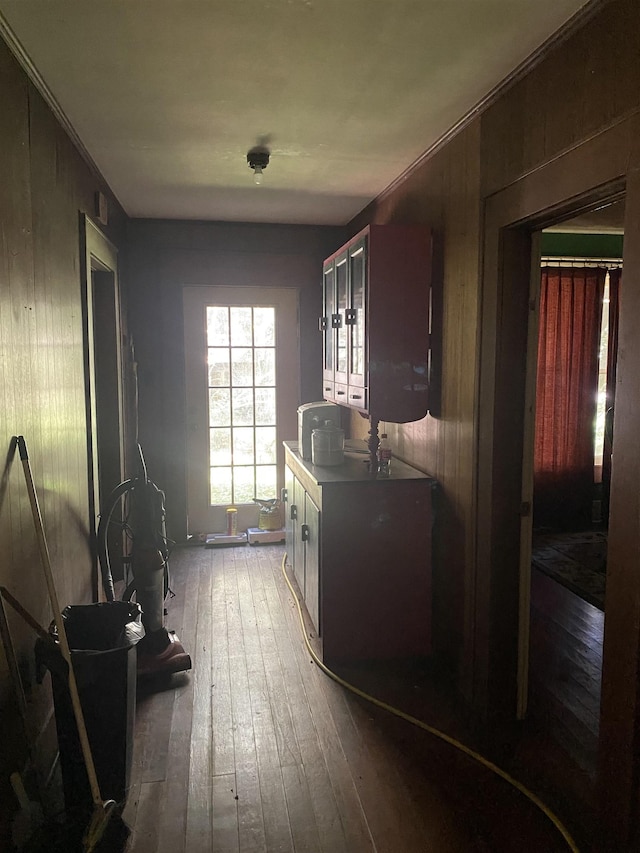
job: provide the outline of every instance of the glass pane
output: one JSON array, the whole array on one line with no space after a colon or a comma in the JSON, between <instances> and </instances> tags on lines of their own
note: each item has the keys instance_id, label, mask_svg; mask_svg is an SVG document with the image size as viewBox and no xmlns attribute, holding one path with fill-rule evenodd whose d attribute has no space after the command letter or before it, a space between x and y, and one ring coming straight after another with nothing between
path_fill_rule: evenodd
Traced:
<instances>
[{"instance_id":1,"label":"glass pane","mask_svg":"<svg viewBox=\"0 0 640 853\"><path fill-rule=\"evenodd\" d=\"M252 427L233 428L233 461L234 465L250 465L254 464L254 431Z\"/></svg>"},{"instance_id":2,"label":"glass pane","mask_svg":"<svg viewBox=\"0 0 640 853\"><path fill-rule=\"evenodd\" d=\"M230 382L229 352L228 348L209 348L208 353L208 380L209 386L229 386Z\"/></svg>"},{"instance_id":3,"label":"glass pane","mask_svg":"<svg viewBox=\"0 0 640 853\"><path fill-rule=\"evenodd\" d=\"M229 389L216 389L209 389L209 425L213 427L231 425L230 394Z\"/></svg>"},{"instance_id":4,"label":"glass pane","mask_svg":"<svg viewBox=\"0 0 640 853\"><path fill-rule=\"evenodd\" d=\"M234 466L233 470L234 480L234 488L233 503L240 504L252 503L255 496L256 496L254 478L254 470L253 466L241 467Z\"/></svg>"},{"instance_id":5,"label":"glass pane","mask_svg":"<svg viewBox=\"0 0 640 853\"><path fill-rule=\"evenodd\" d=\"M347 373L347 328L345 322L345 314L347 306L347 267L346 262L339 264L336 268L336 280L337 312L340 316L340 325L337 330L336 357L336 371L340 373Z\"/></svg>"},{"instance_id":6,"label":"glass pane","mask_svg":"<svg viewBox=\"0 0 640 853\"><path fill-rule=\"evenodd\" d=\"M206 310L207 334L207 342L208 346L228 346L229 342L229 320L227 307L213 306L209 306Z\"/></svg>"},{"instance_id":7,"label":"glass pane","mask_svg":"<svg viewBox=\"0 0 640 853\"><path fill-rule=\"evenodd\" d=\"M276 431L275 427L257 427L255 431L256 447L256 464L275 464L276 460Z\"/></svg>"},{"instance_id":8,"label":"glass pane","mask_svg":"<svg viewBox=\"0 0 640 853\"><path fill-rule=\"evenodd\" d=\"M277 469L275 465L266 465L256 467L256 497L267 500L277 496Z\"/></svg>"},{"instance_id":9,"label":"glass pane","mask_svg":"<svg viewBox=\"0 0 640 853\"><path fill-rule=\"evenodd\" d=\"M252 333L252 311L251 307L233 307L230 309L231 319L231 346L250 346L253 344Z\"/></svg>"},{"instance_id":10,"label":"glass pane","mask_svg":"<svg viewBox=\"0 0 640 853\"><path fill-rule=\"evenodd\" d=\"M275 346L275 309L272 307L254 307L254 338L253 342L255 346Z\"/></svg>"},{"instance_id":11,"label":"glass pane","mask_svg":"<svg viewBox=\"0 0 640 853\"><path fill-rule=\"evenodd\" d=\"M210 468L210 505L227 505L232 503L232 471L230 467L227 468Z\"/></svg>"},{"instance_id":12,"label":"glass pane","mask_svg":"<svg viewBox=\"0 0 640 853\"><path fill-rule=\"evenodd\" d=\"M364 375L364 307L365 283L364 249L351 256L351 306L355 312L355 322L351 329L350 373L358 376Z\"/></svg>"},{"instance_id":13,"label":"glass pane","mask_svg":"<svg viewBox=\"0 0 640 853\"><path fill-rule=\"evenodd\" d=\"M276 395L275 388L255 388L255 423L265 425L275 425L276 421Z\"/></svg>"},{"instance_id":14,"label":"glass pane","mask_svg":"<svg viewBox=\"0 0 640 853\"><path fill-rule=\"evenodd\" d=\"M332 325L332 316L335 312L334 289L334 271L332 266L329 270L325 271L324 298L325 298L324 311L325 328L324 333L324 368L333 372L333 341L334 331Z\"/></svg>"},{"instance_id":15,"label":"glass pane","mask_svg":"<svg viewBox=\"0 0 640 853\"><path fill-rule=\"evenodd\" d=\"M230 429L210 429L210 466L228 466L231 462L231 433Z\"/></svg>"},{"instance_id":16,"label":"glass pane","mask_svg":"<svg viewBox=\"0 0 640 853\"><path fill-rule=\"evenodd\" d=\"M255 386L274 386L276 381L275 372L275 349L271 348L255 348Z\"/></svg>"},{"instance_id":17,"label":"glass pane","mask_svg":"<svg viewBox=\"0 0 640 853\"><path fill-rule=\"evenodd\" d=\"M253 386L253 368L252 350L248 348L231 348L231 363L232 385L237 386Z\"/></svg>"},{"instance_id":18,"label":"glass pane","mask_svg":"<svg viewBox=\"0 0 640 853\"><path fill-rule=\"evenodd\" d=\"M233 409L232 420L234 426L249 425L253 425L254 421L253 390L250 388L234 388L232 392Z\"/></svg>"}]
</instances>

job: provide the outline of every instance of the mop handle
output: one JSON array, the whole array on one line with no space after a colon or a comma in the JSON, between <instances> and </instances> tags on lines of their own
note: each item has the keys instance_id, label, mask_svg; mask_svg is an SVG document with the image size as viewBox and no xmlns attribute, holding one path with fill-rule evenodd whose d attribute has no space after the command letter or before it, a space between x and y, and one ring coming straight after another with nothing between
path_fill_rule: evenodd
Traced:
<instances>
[{"instance_id":1,"label":"mop handle","mask_svg":"<svg viewBox=\"0 0 640 853\"><path fill-rule=\"evenodd\" d=\"M17 441L34 518L38 543L51 605L58 634L58 639L62 655L68 666L68 683L73 710L94 805L102 807L103 803L85 723L63 618L60 609L52 572L50 556L44 532L43 521L30 467L25 439L18 435Z\"/></svg>"}]
</instances>

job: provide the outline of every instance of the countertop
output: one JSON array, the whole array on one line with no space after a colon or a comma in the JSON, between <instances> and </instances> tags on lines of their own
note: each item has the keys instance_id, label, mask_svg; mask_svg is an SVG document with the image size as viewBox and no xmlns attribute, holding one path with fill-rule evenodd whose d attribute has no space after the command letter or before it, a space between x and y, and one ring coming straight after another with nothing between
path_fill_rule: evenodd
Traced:
<instances>
[{"instance_id":1,"label":"countertop","mask_svg":"<svg viewBox=\"0 0 640 853\"><path fill-rule=\"evenodd\" d=\"M345 442L344 464L334 466L321 466L315 465L309 460L304 460L298 453L298 441L287 441L283 442L286 454L296 464L302 467L317 485L360 482L367 483L376 482L382 484L390 484L394 482L410 480L433 480L430 476L394 457L391 462L389 477L381 478L369 473L369 450L365 441L350 439Z\"/></svg>"}]
</instances>

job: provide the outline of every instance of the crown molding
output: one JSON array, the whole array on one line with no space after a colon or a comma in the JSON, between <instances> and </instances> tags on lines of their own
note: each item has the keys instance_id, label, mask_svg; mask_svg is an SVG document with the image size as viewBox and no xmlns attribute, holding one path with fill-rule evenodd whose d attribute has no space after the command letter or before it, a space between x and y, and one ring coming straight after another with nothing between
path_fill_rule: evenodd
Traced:
<instances>
[{"instance_id":1,"label":"crown molding","mask_svg":"<svg viewBox=\"0 0 640 853\"><path fill-rule=\"evenodd\" d=\"M571 17L557 31L481 99L464 115L430 146L374 199L366 207L384 200L410 176L499 99L509 89L521 80L545 59L548 55L580 29L605 6L610 4L612 0L591 0Z\"/></svg>"},{"instance_id":2,"label":"crown molding","mask_svg":"<svg viewBox=\"0 0 640 853\"><path fill-rule=\"evenodd\" d=\"M4 40L12 54L26 74L30 81L44 100L86 163L91 169L105 184L109 186L97 165L82 141L76 130L12 29L0 10L0 37Z\"/></svg>"}]
</instances>

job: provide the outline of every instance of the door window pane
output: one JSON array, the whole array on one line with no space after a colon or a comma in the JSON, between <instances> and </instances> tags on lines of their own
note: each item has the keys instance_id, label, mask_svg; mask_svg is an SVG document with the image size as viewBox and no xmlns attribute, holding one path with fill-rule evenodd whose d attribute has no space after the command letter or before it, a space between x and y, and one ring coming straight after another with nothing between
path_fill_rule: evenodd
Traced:
<instances>
[{"instance_id":1,"label":"door window pane","mask_svg":"<svg viewBox=\"0 0 640 853\"><path fill-rule=\"evenodd\" d=\"M275 309L272 307L256 307L254 310L254 346L275 346Z\"/></svg>"},{"instance_id":2,"label":"door window pane","mask_svg":"<svg viewBox=\"0 0 640 853\"><path fill-rule=\"evenodd\" d=\"M208 346L228 346L229 342L229 310L225 307L220 307L210 306L207 310L207 340Z\"/></svg>"},{"instance_id":3,"label":"door window pane","mask_svg":"<svg viewBox=\"0 0 640 853\"><path fill-rule=\"evenodd\" d=\"M256 460L258 464L274 464L276 460L276 431L275 427L259 427L255 429L256 441Z\"/></svg>"},{"instance_id":4,"label":"door window pane","mask_svg":"<svg viewBox=\"0 0 640 853\"><path fill-rule=\"evenodd\" d=\"M253 386L253 351L249 348L231 348L231 369L232 385L237 386Z\"/></svg>"},{"instance_id":5,"label":"door window pane","mask_svg":"<svg viewBox=\"0 0 640 853\"><path fill-rule=\"evenodd\" d=\"M233 429L233 454L232 456L234 465L252 465L255 459L254 450L254 428L238 427Z\"/></svg>"},{"instance_id":6,"label":"door window pane","mask_svg":"<svg viewBox=\"0 0 640 853\"><path fill-rule=\"evenodd\" d=\"M269 499L276 496L277 484L277 469L275 465L259 466L256 469L256 496L265 499Z\"/></svg>"},{"instance_id":7,"label":"door window pane","mask_svg":"<svg viewBox=\"0 0 640 853\"><path fill-rule=\"evenodd\" d=\"M233 424L246 426L253 425L254 421L253 389L249 388L235 388L232 390L233 400Z\"/></svg>"},{"instance_id":8,"label":"door window pane","mask_svg":"<svg viewBox=\"0 0 640 853\"><path fill-rule=\"evenodd\" d=\"M228 348L213 347L209 347L208 352L208 364L209 386L229 386L230 380L229 352Z\"/></svg>"},{"instance_id":9,"label":"door window pane","mask_svg":"<svg viewBox=\"0 0 640 853\"><path fill-rule=\"evenodd\" d=\"M251 503L256 495L255 488L255 468L252 466L234 466L233 471L233 483L234 503L239 504L244 504Z\"/></svg>"},{"instance_id":10,"label":"door window pane","mask_svg":"<svg viewBox=\"0 0 640 853\"><path fill-rule=\"evenodd\" d=\"M209 388L209 418L211 427L228 426L231 424L231 418L230 395L229 389Z\"/></svg>"},{"instance_id":11,"label":"door window pane","mask_svg":"<svg viewBox=\"0 0 640 853\"><path fill-rule=\"evenodd\" d=\"M275 388L255 388L255 423L262 425L276 425L276 395Z\"/></svg>"},{"instance_id":12,"label":"door window pane","mask_svg":"<svg viewBox=\"0 0 640 853\"><path fill-rule=\"evenodd\" d=\"M231 467L212 467L210 475L210 499L211 505L227 504L232 503L232 471Z\"/></svg>"},{"instance_id":13,"label":"door window pane","mask_svg":"<svg viewBox=\"0 0 640 853\"><path fill-rule=\"evenodd\" d=\"M230 429L218 428L210 429L210 465L228 466L231 454L231 433Z\"/></svg>"},{"instance_id":14,"label":"door window pane","mask_svg":"<svg viewBox=\"0 0 640 853\"><path fill-rule=\"evenodd\" d=\"M275 348L257 348L254 350L255 356L255 386L275 386Z\"/></svg>"},{"instance_id":15,"label":"door window pane","mask_svg":"<svg viewBox=\"0 0 640 853\"><path fill-rule=\"evenodd\" d=\"M252 307L236 307L230 309L231 342L232 346L250 346L253 344L252 323Z\"/></svg>"}]
</instances>

